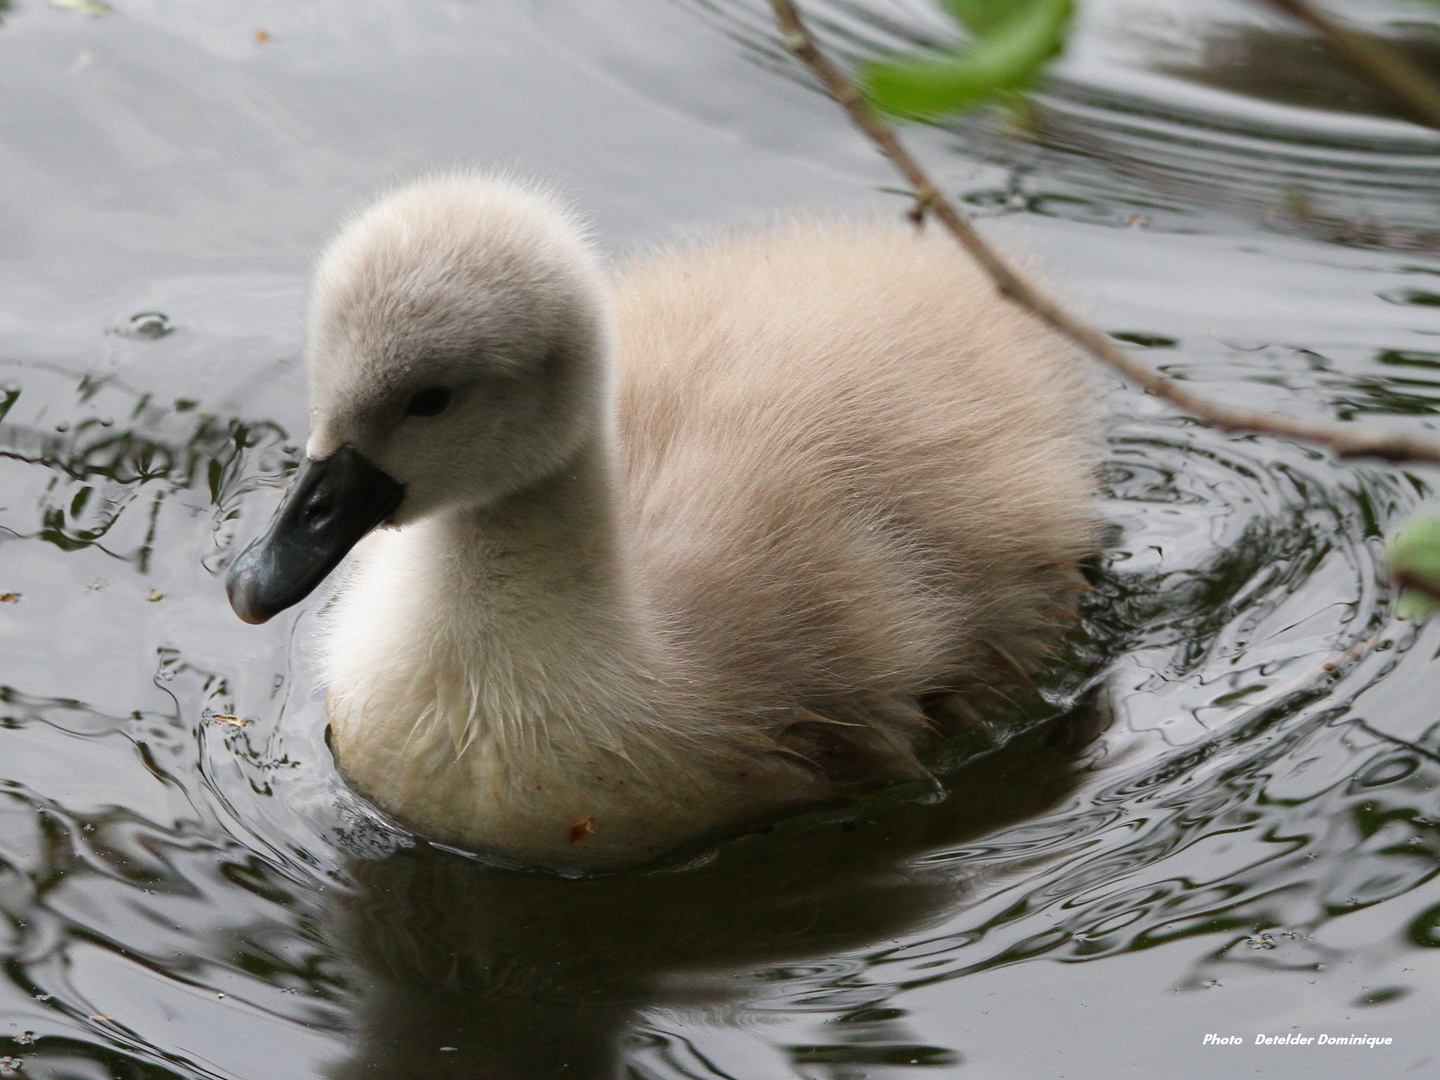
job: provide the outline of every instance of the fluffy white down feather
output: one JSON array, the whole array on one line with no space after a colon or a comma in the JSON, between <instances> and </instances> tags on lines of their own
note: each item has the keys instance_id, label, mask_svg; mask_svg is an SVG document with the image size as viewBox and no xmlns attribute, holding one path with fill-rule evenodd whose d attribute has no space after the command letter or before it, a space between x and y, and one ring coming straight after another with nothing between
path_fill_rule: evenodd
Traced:
<instances>
[{"instance_id":1,"label":"fluffy white down feather","mask_svg":"<svg viewBox=\"0 0 1440 1080\"><path fill-rule=\"evenodd\" d=\"M917 699L1005 677L1040 657L1072 616L1081 585L1075 561L1094 549L1091 392L1083 366L1059 340L1004 301L952 243L897 224L806 220L648 256L610 281L566 209L550 196L496 179L448 176L395 191L347 225L319 262L312 302L309 356L313 457L349 442L408 489L394 522L361 542L324 620L323 665L338 762L349 779L388 811L432 838L527 864L572 871L622 867L834 795L849 783L915 774L930 727ZM403 397L430 384L453 389L453 405L438 417L403 416Z\"/></svg>"}]
</instances>

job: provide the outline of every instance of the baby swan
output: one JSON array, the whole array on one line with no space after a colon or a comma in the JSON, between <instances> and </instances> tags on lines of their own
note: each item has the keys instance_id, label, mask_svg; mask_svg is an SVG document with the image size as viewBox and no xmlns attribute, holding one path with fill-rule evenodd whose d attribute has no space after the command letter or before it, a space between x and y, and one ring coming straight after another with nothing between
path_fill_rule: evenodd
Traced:
<instances>
[{"instance_id":1,"label":"baby swan","mask_svg":"<svg viewBox=\"0 0 1440 1080\"><path fill-rule=\"evenodd\" d=\"M348 223L321 258L314 280L307 357L312 424L303 467L269 529L238 558L227 585L240 617L258 623L302 599L354 548L339 595L323 616L323 669L338 766L362 792L424 835L514 862L569 872L620 867L829 798L856 783L924 774L916 759L930 726L918 701L1004 677L1038 659L1071 617L1081 587L1075 561L1094 549L1086 373L1060 342L1002 299L951 243L897 225L806 222L650 258L610 283L569 214L549 196L495 179L456 177L423 181L389 195Z\"/></svg>"}]
</instances>

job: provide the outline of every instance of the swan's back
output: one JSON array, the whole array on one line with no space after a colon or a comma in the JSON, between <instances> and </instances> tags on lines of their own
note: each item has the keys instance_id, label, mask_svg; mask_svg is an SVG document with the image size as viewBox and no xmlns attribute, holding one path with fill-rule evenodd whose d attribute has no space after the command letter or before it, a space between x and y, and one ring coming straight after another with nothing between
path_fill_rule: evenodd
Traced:
<instances>
[{"instance_id":1,"label":"swan's back","mask_svg":"<svg viewBox=\"0 0 1440 1080\"><path fill-rule=\"evenodd\" d=\"M810 708L828 718L916 724L915 697L961 686L1007 663L1033 660L1067 621L1080 587L1075 561L1094 549L1089 391L1084 368L1059 340L997 296L986 278L947 240L896 225L797 223L767 234L661 255L630 270L617 282L619 435L629 571L663 625L697 666L686 674L741 710Z\"/></svg>"}]
</instances>

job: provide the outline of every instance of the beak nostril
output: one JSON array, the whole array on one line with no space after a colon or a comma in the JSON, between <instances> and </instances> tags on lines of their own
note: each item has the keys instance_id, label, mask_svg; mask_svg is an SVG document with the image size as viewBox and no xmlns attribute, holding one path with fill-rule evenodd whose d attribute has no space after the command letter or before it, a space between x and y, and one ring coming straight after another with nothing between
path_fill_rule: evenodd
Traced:
<instances>
[{"instance_id":1,"label":"beak nostril","mask_svg":"<svg viewBox=\"0 0 1440 1080\"><path fill-rule=\"evenodd\" d=\"M357 541L391 515L404 497L404 488L346 443L327 459L307 459L266 532L255 540L235 562L226 580L233 608L247 622L262 622L304 598L328 575Z\"/></svg>"}]
</instances>

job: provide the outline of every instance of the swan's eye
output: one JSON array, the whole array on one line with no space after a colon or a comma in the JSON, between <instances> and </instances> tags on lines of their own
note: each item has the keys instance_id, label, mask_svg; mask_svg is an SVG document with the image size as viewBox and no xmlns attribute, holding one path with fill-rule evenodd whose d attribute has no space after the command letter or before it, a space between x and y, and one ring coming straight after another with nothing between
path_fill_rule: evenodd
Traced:
<instances>
[{"instance_id":1,"label":"swan's eye","mask_svg":"<svg viewBox=\"0 0 1440 1080\"><path fill-rule=\"evenodd\" d=\"M451 402L451 391L442 387L430 387L417 392L408 401L405 408L405 416L433 417L445 411Z\"/></svg>"}]
</instances>

